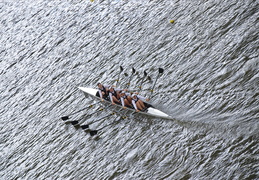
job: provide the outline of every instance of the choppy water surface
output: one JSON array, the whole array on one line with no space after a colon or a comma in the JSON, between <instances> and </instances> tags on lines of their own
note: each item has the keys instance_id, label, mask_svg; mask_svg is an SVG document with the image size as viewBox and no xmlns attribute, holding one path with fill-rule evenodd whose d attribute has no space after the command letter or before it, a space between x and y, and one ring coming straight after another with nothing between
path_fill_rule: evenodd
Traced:
<instances>
[{"instance_id":1,"label":"choppy water surface","mask_svg":"<svg viewBox=\"0 0 259 180\"><path fill-rule=\"evenodd\" d=\"M56 1L44 0L10 1L4 0L0 2L0 73L1 77L0 170L0 179L259 179L258 137L259 103L258 28L259 6L256 0L239 1L211 0L133 1L112 0L104 1ZM62 121L61 116L68 115L94 102L84 97L77 87L82 86L95 87L97 82L113 84L118 75L120 65L124 67L124 71L130 75L132 66L139 72L131 80L131 88L136 89L140 84L145 69L153 81L145 79L142 94L147 95L158 73L158 66L166 69L159 79L152 99L154 105L172 116L174 120L166 120L141 116L133 116L104 129L95 137ZM91 122L105 116L104 112L85 118L99 107L95 107L91 109L72 116L70 120L79 120L81 124ZM93 124L92 129L100 128L120 117L114 116ZM120 87L125 87L128 78L122 73ZM169 23L173 19L176 23Z\"/></svg>"}]
</instances>

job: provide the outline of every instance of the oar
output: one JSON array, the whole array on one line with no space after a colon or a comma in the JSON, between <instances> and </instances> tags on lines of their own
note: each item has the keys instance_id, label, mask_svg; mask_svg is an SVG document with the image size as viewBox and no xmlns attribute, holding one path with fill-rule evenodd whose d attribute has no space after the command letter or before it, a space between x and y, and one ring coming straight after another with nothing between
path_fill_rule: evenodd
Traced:
<instances>
[{"instance_id":1,"label":"oar","mask_svg":"<svg viewBox=\"0 0 259 180\"><path fill-rule=\"evenodd\" d=\"M139 87L139 92L142 88L142 85L144 80L147 75L147 73L148 72L144 71L144 76L141 81L141 83Z\"/></svg>"},{"instance_id":2,"label":"oar","mask_svg":"<svg viewBox=\"0 0 259 180\"><path fill-rule=\"evenodd\" d=\"M91 108L95 105L99 103L98 101L97 103L95 103L86 108L81 109L69 115L73 115L87 109L87 108ZM69 119L69 116L65 116L61 117L62 121L63 119L64 121Z\"/></svg>"},{"instance_id":3,"label":"oar","mask_svg":"<svg viewBox=\"0 0 259 180\"><path fill-rule=\"evenodd\" d=\"M132 67L132 73L129 79L129 81L126 85L126 89L130 86L130 82L134 73L137 71Z\"/></svg>"},{"instance_id":4,"label":"oar","mask_svg":"<svg viewBox=\"0 0 259 180\"><path fill-rule=\"evenodd\" d=\"M94 123L98 122L102 120L115 114L115 112L112 113L97 120L89 123L89 124L82 125L81 127L82 129L86 129L89 128L90 125Z\"/></svg>"},{"instance_id":5,"label":"oar","mask_svg":"<svg viewBox=\"0 0 259 180\"><path fill-rule=\"evenodd\" d=\"M103 111L104 109L105 108L101 108L96 111L90 114L89 114L84 118L87 118L93 115L94 114L100 112L98 111ZM71 121L70 123L75 126L79 124L79 121L75 120L77 121Z\"/></svg>"},{"instance_id":6,"label":"oar","mask_svg":"<svg viewBox=\"0 0 259 180\"><path fill-rule=\"evenodd\" d=\"M153 85L152 89L151 90L150 88L151 94L149 98L150 99L151 99L154 89L155 86L159 76L161 74L165 71L163 70L165 69L159 68L159 72Z\"/></svg>"},{"instance_id":7,"label":"oar","mask_svg":"<svg viewBox=\"0 0 259 180\"><path fill-rule=\"evenodd\" d=\"M120 119L117 121L116 121L104 126L101 128L97 130L90 130L90 135L93 136L97 134L98 132L99 131L114 124L116 122L118 122L122 119L126 119L127 117L126 116L122 116L121 119Z\"/></svg>"},{"instance_id":8,"label":"oar","mask_svg":"<svg viewBox=\"0 0 259 180\"><path fill-rule=\"evenodd\" d=\"M107 107L108 109L111 105L112 107L111 103L110 105L103 107L94 112L90 114L89 114L85 117L83 118L85 119L93 115L94 114L95 114L106 109ZM70 123L75 126L76 126L80 123L77 121L71 121ZM83 120L83 122L84 122L84 121Z\"/></svg>"},{"instance_id":9,"label":"oar","mask_svg":"<svg viewBox=\"0 0 259 180\"><path fill-rule=\"evenodd\" d=\"M120 72L116 81L116 88L117 86L117 85L120 80L120 75L123 70L123 68L124 67L120 66Z\"/></svg>"}]
</instances>

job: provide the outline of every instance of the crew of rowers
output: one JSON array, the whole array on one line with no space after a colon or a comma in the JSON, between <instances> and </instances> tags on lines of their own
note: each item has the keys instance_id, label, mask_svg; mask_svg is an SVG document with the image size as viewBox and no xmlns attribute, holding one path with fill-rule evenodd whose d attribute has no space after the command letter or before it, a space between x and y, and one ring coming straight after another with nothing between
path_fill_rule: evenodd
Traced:
<instances>
[{"instance_id":1,"label":"crew of rowers","mask_svg":"<svg viewBox=\"0 0 259 180\"><path fill-rule=\"evenodd\" d=\"M122 105L125 110L127 107L132 108L136 108L134 109L138 112L141 111L145 111L147 107L145 105L144 101L149 101L149 99L144 98L146 97L141 96L137 93L131 93L127 92L127 89L115 89L114 86L102 85L104 84L99 83L97 84L98 88L98 95L102 100L104 99L112 102L112 104L118 104Z\"/></svg>"}]
</instances>

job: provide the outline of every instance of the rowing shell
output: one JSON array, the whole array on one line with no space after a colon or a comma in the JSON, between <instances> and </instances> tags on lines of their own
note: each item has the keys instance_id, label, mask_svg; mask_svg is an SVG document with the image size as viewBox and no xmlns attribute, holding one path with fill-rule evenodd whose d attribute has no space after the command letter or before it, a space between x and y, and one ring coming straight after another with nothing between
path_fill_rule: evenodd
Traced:
<instances>
[{"instance_id":1,"label":"rowing shell","mask_svg":"<svg viewBox=\"0 0 259 180\"><path fill-rule=\"evenodd\" d=\"M172 119L172 117L165 113L159 110L152 107L149 107L146 112L142 112L140 111L136 113L138 113L151 116L163 118L170 119ZM95 98L101 101L101 98L97 96L96 95L98 91L97 89L82 87L78 87L79 89L83 91L86 97L89 97L90 96ZM136 112L135 109L127 108L126 110L133 111L131 112ZM116 104L113 106L120 107L118 108L122 109L122 106L117 104ZM111 104L111 102L109 101L104 100L103 103L107 103Z\"/></svg>"}]
</instances>

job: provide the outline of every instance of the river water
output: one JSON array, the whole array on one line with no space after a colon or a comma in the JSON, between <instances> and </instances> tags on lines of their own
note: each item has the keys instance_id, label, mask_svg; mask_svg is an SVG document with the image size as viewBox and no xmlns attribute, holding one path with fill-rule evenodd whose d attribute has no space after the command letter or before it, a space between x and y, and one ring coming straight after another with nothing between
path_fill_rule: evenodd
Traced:
<instances>
[{"instance_id":1,"label":"river water","mask_svg":"<svg viewBox=\"0 0 259 180\"><path fill-rule=\"evenodd\" d=\"M259 179L259 147L258 143L259 127L259 86L258 29L259 5L257 0L164 0L158 1L116 0L76 1L58 0L54 1L46 0L1 0L0 5L0 71L1 79L0 168L0 179L144 179L195 179ZM93 137L79 128L63 122L60 118L67 115L73 120L78 120L82 124L94 121L106 115L109 111L101 112L90 117L85 116L97 110L99 105L71 116L71 114L94 103L92 99L84 97L77 86L96 87L97 82L114 84L120 71L119 65L124 68L119 85L125 87L133 66L137 72L132 77L130 88L135 89L141 84L145 69L151 79L145 78L142 84L143 89L141 93L146 96L150 95L149 91L157 76L159 67L164 69L156 84L152 99L153 105L172 116L172 120L133 115L101 130ZM90 125L91 129L98 129L120 118L118 114Z\"/></svg>"}]
</instances>

